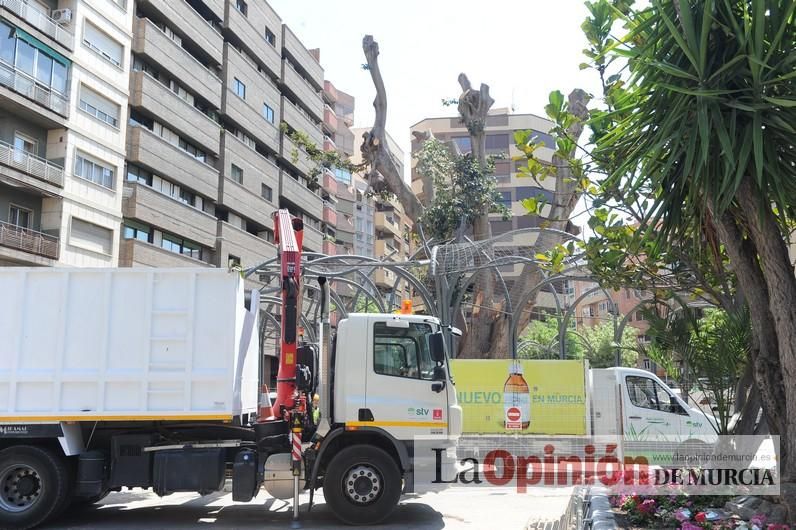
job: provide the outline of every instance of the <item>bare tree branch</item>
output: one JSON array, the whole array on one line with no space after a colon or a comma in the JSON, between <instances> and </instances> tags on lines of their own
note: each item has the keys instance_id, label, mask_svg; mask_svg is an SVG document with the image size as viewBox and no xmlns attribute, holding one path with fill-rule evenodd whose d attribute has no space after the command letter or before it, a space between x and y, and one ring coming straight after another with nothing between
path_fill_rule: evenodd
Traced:
<instances>
[{"instance_id":1,"label":"bare tree branch","mask_svg":"<svg viewBox=\"0 0 796 530\"><path fill-rule=\"evenodd\" d=\"M423 212L423 206L414 194L411 188L405 181L389 150L386 137L387 95L378 64L379 46L370 34L363 37L363 50L376 91L376 96L374 100L375 118L372 130L363 134L363 141L360 149L364 159L368 164L370 169L367 176L371 189L377 193L387 191L394 193L403 207L406 214L414 221L420 218Z\"/></svg>"}]
</instances>

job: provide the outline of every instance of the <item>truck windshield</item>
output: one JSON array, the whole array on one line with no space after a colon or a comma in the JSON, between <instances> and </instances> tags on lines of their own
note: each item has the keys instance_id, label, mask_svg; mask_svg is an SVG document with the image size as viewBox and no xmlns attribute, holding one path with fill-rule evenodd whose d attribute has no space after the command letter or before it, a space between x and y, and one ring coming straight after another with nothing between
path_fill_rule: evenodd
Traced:
<instances>
[{"instance_id":1,"label":"truck windshield","mask_svg":"<svg viewBox=\"0 0 796 530\"><path fill-rule=\"evenodd\" d=\"M378 373L384 375L430 380L433 378L433 371L435 364L431 358L428 337L432 330L429 324L411 323L408 328L399 328L387 327L384 322L375 322L374 327L374 370Z\"/></svg>"}]
</instances>

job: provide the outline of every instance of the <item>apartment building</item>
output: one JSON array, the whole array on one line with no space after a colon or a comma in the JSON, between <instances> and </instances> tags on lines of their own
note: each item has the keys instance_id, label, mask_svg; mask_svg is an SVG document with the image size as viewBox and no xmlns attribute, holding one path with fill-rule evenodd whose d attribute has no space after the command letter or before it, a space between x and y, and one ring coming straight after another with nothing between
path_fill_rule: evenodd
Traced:
<instances>
[{"instance_id":1,"label":"apartment building","mask_svg":"<svg viewBox=\"0 0 796 530\"><path fill-rule=\"evenodd\" d=\"M528 215L521 201L533 197L543 197L548 205L552 202L555 185L554 179L547 179L539 183L527 177L520 177L517 170L523 161L511 161L522 154L515 146L513 136L516 130L532 130L541 146L535 153L543 162L552 162L555 145L554 138L548 133L554 124L547 119L531 114L514 114L504 107L491 110L486 121L486 151L488 155L505 155L495 163L495 176L503 204L511 211L513 217L505 222L499 214L492 214L490 223L493 237L508 233L513 230L539 227L540 217ZM420 121L411 127L411 132L425 133L430 132L441 141L455 143L461 153L471 152L470 135L458 116L456 117L428 118ZM497 252L528 254L528 249L537 242L537 234L531 233L502 239L496 246ZM545 287L537 297L535 312L556 310L556 303L552 294L553 287ZM420 177L413 164L412 171L412 189L421 201L425 201L427 194ZM501 267L501 271L509 287L521 273L523 265ZM555 289L559 296L559 302L562 306L572 297L572 286L563 280ZM413 157L423 146L413 133L412 150ZM549 205L542 212L549 211Z\"/></svg>"},{"instance_id":2,"label":"apartment building","mask_svg":"<svg viewBox=\"0 0 796 530\"><path fill-rule=\"evenodd\" d=\"M354 222L355 210L354 206L355 196L352 184L352 175L348 170L341 168L324 170L322 186L325 203L324 215L331 217L333 212L335 223L333 228L327 223L327 236L324 245L324 253L328 255L341 254L354 254L355 226ZM323 93L324 109L323 129L324 133L324 151L337 152L341 157L349 159L354 155L355 141L351 128L354 120L355 100L352 96L340 90L329 80L325 80Z\"/></svg>"},{"instance_id":3,"label":"apartment building","mask_svg":"<svg viewBox=\"0 0 796 530\"><path fill-rule=\"evenodd\" d=\"M122 204L131 37L129 29L132 13L125 0L0 0L0 265L30 266L115 266L118 262Z\"/></svg>"},{"instance_id":4,"label":"apartment building","mask_svg":"<svg viewBox=\"0 0 796 530\"><path fill-rule=\"evenodd\" d=\"M124 230L120 260L121 266L169 266L194 265L251 267L276 255L271 216L277 208L286 208L304 220L304 246L307 251L321 252L323 244L323 199L310 178L313 162L279 127L302 132L319 145L323 142L321 123L323 116L323 70L314 55L308 51L267 3L241 0L138 0L132 22L132 65L130 77L130 117L128 126L126 179L123 204Z\"/></svg>"},{"instance_id":5,"label":"apartment building","mask_svg":"<svg viewBox=\"0 0 796 530\"><path fill-rule=\"evenodd\" d=\"M410 235L414 224L408 217L399 201L394 197L388 201L369 199L366 194L367 183L359 176L355 186L357 193L357 212L355 219L357 229L355 247L359 247L363 254L393 262L404 262L410 258ZM401 300L410 296L408 285L403 282L397 283L397 276L389 269L380 269L374 272L374 282L390 304L396 307L400 307ZM404 174L404 152L389 134L386 134L387 146L400 174ZM357 139L370 129L356 128L352 130ZM353 159L357 163L361 163L362 159L361 153L357 152Z\"/></svg>"}]
</instances>

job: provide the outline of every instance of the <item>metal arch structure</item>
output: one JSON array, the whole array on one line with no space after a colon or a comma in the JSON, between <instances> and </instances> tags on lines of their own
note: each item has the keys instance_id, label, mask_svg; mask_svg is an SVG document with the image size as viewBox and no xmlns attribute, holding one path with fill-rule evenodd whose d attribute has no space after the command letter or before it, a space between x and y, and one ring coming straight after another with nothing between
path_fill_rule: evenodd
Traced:
<instances>
[{"instance_id":1,"label":"metal arch structure","mask_svg":"<svg viewBox=\"0 0 796 530\"><path fill-rule=\"evenodd\" d=\"M397 304L389 297L403 284L408 285L413 296L419 298L428 314L438 317L449 330L467 305L466 296L481 274L492 274L496 279L495 303L501 303L503 317L510 319L507 341L508 350L514 358L518 352L518 323L527 306L544 289L552 295L554 316L559 324L558 342L559 358L566 358L566 332L577 304L585 298L584 294L568 304L554 286L564 281L584 281L598 283L585 269L580 253L564 259L562 272L550 273L535 256L549 250L548 236L552 235L556 245L578 240L576 235L555 229L536 227L507 232L486 241L473 241L463 236L457 241L434 242L423 239L407 261L397 262L360 255L330 255L308 252L303 253L302 269L307 280L323 276L330 280L331 298L340 319L357 310L358 301L364 299L382 313L396 309ZM534 265L539 266L543 279L520 294L513 293L501 268ZM244 277L260 280L262 294L278 289L274 281L279 275L279 258L271 258L243 271ZM317 321L316 287L312 281L304 282L301 321L308 339L314 340L315 330L312 323ZM616 342L624 329L628 317L617 323L618 311L607 289L595 286L586 293L602 290L611 301ZM395 274L395 280L390 280L391 288L377 285L374 276L378 270L388 270ZM273 312L281 301L261 295L262 311ZM279 319L270 317L266 328L276 329ZM515 241L534 236L533 243L524 245ZM455 259L459 254L468 259Z\"/></svg>"}]
</instances>

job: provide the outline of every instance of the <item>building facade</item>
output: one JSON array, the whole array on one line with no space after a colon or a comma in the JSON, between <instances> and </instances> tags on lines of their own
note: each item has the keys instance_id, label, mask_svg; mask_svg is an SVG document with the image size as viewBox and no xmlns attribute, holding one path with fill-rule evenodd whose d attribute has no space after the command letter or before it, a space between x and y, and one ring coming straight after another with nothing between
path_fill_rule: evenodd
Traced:
<instances>
[{"instance_id":1,"label":"building facade","mask_svg":"<svg viewBox=\"0 0 796 530\"><path fill-rule=\"evenodd\" d=\"M541 145L535 154L541 161L551 163L556 142L548 132L555 125L551 121L532 114L512 114L509 109L498 108L490 111L485 124L487 155L504 155L495 162L495 177L502 202L512 213L512 219L503 220L501 214L490 214L490 223L493 237L501 236L514 230L539 227L540 217L528 215L522 201L529 198L543 197L547 205L553 203L555 184L554 179L546 179L539 183L530 178L519 176L518 168L525 162L512 160L522 155L514 144L514 132L520 130L532 130L536 139ZM454 143L462 154L471 152L470 135L459 117L425 118L411 127L413 159L422 147L422 136L429 131L440 141ZM530 247L537 242L537 233L525 233L521 235L506 236L497 243L495 248L504 247L503 252L527 255ZM557 306L552 293L553 287L546 287L538 294L534 312L556 311ZM413 163L412 172L412 189L421 202L425 202L427 195L423 182ZM501 272L509 288L522 272L523 264L501 267ZM565 280L554 287L559 297L559 304L564 305L572 299L572 287ZM545 206L541 213L548 214L550 206Z\"/></svg>"},{"instance_id":2,"label":"building facade","mask_svg":"<svg viewBox=\"0 0 796 530\"><path fill-rule=\"evenodd\" d=\"M20 1L2 0L0 4L0 265L79 266L114 266L118 263L123 190L131 38L129 29L132 13L123 0Z\"/></svg>"}]
</instances>

